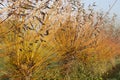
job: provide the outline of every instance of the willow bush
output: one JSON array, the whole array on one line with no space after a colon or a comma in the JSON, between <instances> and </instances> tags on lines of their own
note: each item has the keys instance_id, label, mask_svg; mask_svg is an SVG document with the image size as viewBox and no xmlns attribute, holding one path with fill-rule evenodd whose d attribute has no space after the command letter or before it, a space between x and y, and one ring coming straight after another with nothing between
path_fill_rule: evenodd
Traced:
<instances>
[{"instance_id":1,"label":"willow bush","mask_svg":"<svg viewBox=\"0 0 120 80\"><path fill-rule=\"evenodd\" d=\"M46 0L40 1L36 0L32 2L32 1L28 0L26 1L20 0L16 1L11 1L7 8L2 9L8 9L8 16L5 20L1 20L0 29L0 58L4 60L2 64L3 65L0 71L2 72L1 79L20 80L104 80L103 75L108 73L108 71L112 69L116 64L116 58L119 54L119 30L117 33L114 27L114 22L111 18L109 21L107 17L103 14L94 11L94 5L89 6L88 10L84 9L83 5L77 0L63 2L61 1L54 1L51 3ZM64 2L67 6L62 6ZM42 4L38 7L37 4Z\"/></svg>"}]
</instances>

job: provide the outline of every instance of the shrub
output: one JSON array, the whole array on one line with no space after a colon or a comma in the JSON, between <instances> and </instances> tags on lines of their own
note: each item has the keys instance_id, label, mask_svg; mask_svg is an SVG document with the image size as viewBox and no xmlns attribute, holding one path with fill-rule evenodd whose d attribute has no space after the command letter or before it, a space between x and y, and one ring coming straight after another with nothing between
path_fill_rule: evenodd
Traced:
<instances>
[{"instance_id":1,"label":"shrub","mask_svg":"<svg viewBox=\"0 0 120 80\"><path fill-rule=\"evenodd\" d=\"M32 3L28 2L29 0L25 2L24 1L23 7L19 6L18 9L16 10L23 10L23 12L31 11L33 13L27 13L29 14L21 18L20 11L19 12L15 11L12 14L11 18L0 24L0 50L3 54L2 57L5 57L6 68L5 69L6 74L3 75L8 75L9 79L16 80L62 80L60 79L67 80L74 80L72 79L81 80L100 80L105 79L101 77L114 66L115 66L115 57L119 55L119 37L113 35L118 35L118 33L114 32L114 26L112 22L112 20L108 20L106 16L102 15L99 13L94 12L93 7L94 6L89 6L89 10L85 10L82 4L81 4L76 0L72 1L68 1L68 5L66 5L61 11L62 4L61 0L57 2L57 1L53 4L53 8L48 10L46 15L45 12L41 11L44 6L45 8L45 2L40 11L36 7L32 7L33 1ZM76 4L76 6L77 10L72 10ZM13 5L13 8L14 7L18 6L18 4ZM22 5L20 0L19 3L21 6ZM22 13L23 16L26 13ZM111 28L105 28L108 27L111 26ZM76 2L78 3L74 3L74 1ZM49 8L49 6L46 7ZM75 14L75 16L72 15Z\"/></svg>"}]
</instances>

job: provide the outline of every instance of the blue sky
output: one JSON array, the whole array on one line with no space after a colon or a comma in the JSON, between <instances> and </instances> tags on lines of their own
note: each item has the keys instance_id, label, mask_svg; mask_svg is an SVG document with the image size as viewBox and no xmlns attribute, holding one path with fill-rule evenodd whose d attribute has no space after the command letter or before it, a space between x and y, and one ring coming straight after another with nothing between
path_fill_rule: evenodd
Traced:
<instances>
[{"instance_id":1,"label":"blue sky","mask_svg":"<svg viewBox=\"0 0 120 80\"><path fill-rule=\"evenodd\" d=\"M85 6L89 6L87 5L94 3L92 2L96 2L97 7L96 5L95 9L97 10L101 10L106 12L107 10L108 12L109 6L113 4L115 0L82 0L82 3L85 3ZM117 16L120 20L120 0L118 0L114 7L112 9L110 13L111 14L115 13L115 14L119 15Z\"/></svg>"},{"instance_id":2,"label":"blue sky","mask_svg":"<svg viewBox=\"0 0 120 80\"><path fill-rule=\"evenodd\" d=\"M96 6L97 5L95 8L95 10L99 10L97 11L101 10L106 12L106 10L107 12L109 8L110 7L108 6L113 4L115 0L81 0L83 4L84 2L86 7L87 6L89 6L87 5L94 3L92 2L96 2ZM117 2L112 9L110 13L112 15L114 13L118 15L117 18L120 19L120 0L117 1Z\"/></svg>"}]
</instances>

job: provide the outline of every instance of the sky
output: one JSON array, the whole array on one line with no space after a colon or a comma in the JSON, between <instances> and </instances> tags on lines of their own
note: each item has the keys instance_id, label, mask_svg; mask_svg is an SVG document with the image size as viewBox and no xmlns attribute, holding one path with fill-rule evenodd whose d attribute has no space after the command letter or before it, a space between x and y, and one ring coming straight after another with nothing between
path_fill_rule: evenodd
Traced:
<instances>
[{"instance_id":1,"label":"sky","mask_svg":"<svg viewBox=\"0 0 120 80\"><path fill-rule=\"evenodd\" d=\"M92 2L96 2L97 7L96 5L95 9L96 10L100 11L101 10L105 12L107 12L109 10L109 6L113 4L115 0L81 0L83 4L84 2L86 7L87 6L89 6L87 5L94 3ZM114 6L110 12L110 15L114 14L113 13L117 14L117 17L120 21L120 0L117 0L117 2Z\"/></svg>"},{"instance_id":2,"label":"sky","mask_svg":"<svg viewBox=\"0 0 120 80\"><path fill-rule=\"evenodd\" d=\"M94 3L92 2L96 2L96 5L95 10L99 10L97 11L101 10L107 12L109 10L109 6L113 4L115 1L116 0L82 0L82 3L85 3L85 6L89 6L87 5ZM119 18L120 20L120 0L118 0L116 4L114 6L110 12L110 15L114 14L113 13L117 14L117 18Z\"/></svg>"}]
</instances>

